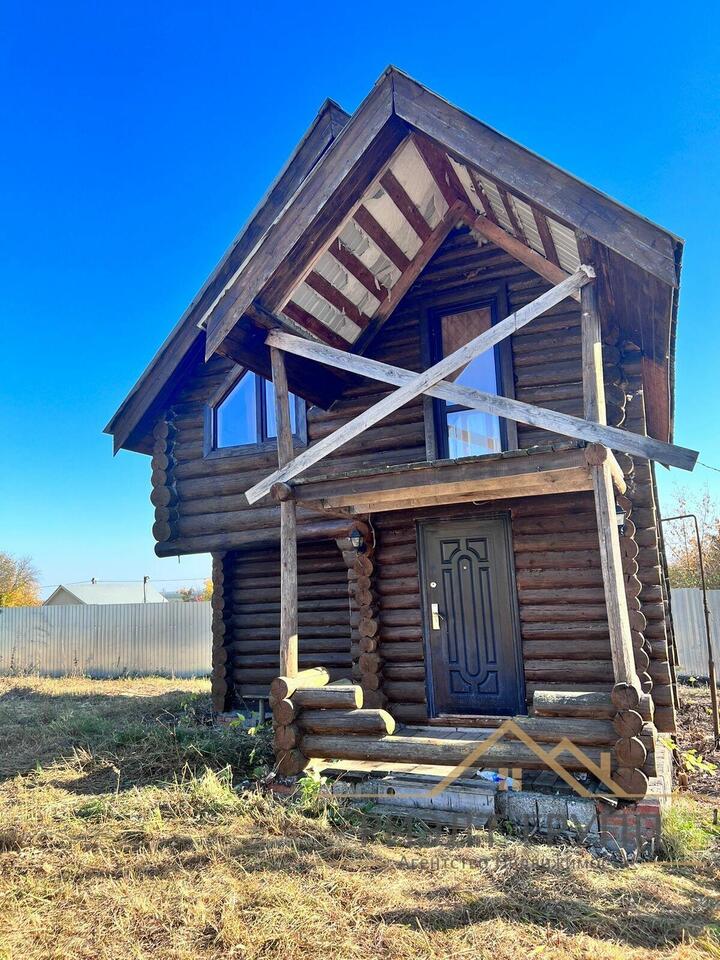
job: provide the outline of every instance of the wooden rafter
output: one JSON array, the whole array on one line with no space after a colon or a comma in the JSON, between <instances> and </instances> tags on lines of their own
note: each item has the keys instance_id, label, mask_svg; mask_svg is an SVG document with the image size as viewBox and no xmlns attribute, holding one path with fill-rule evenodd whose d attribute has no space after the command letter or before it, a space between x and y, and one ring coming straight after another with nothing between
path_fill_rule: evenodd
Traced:
<instances>
[{"instance_id":1,"label":"wooden rafter","mask_svg":"<svg viewBox=\"0 0 720 960\"><path fill-rule=\"evenodd\" d=\"M591 268L581 266L577 272L450 354L413 379L298 455L291 463L253 486L246 493L247 502L253 504L267 494L276 482L287 482L312 465L338 449L393 412L422 394L481 354L494 346L592 280L595 275Z\"/></svg>"},{"instance_id":2,"label":"wooden rafter","mask_svg":"<svg viewBox=\"0 0 720 960\"><path fill-rule=\"evenodd\" d=\"M375 314L373 322L373 332L376 332L378 326L387 320L454 227L461 221L465 205L462 201L456 200L439 223L431 232L416 254L409 266L393 286L388 297L379 307Z\"/></svg>"},{"instance_id":3,"label":"wooden rafter","mask_svg":"<svg viewBox=\"0 0 720 960\"><path fill-rule=\"evenodd\" d=\"M451 403L482 411L591 443L601 444L611 449L685 469L691 470L697 458L697 452L625 430L573 416L513 399L442 381L425 392L430 395ZM278 331L269 333L266 343L305 358L395 386L403 386L418 376L408 370L368 358L335 350L328 346ZM613 459L608 458L611 469Z\"/></svg>"},{"instance_id":4,"label":"wooden rafter","mask_svg":"<svg viewBox=\"0 0 720 960\"><path fill-rule=\"evenodd\" d=\"M485 216L493 223L499 226L496 214L480 180L478 175L471 167L467 167L470 178L485 212Z\"/></svg>"},{"instance_id":5,"label":"wooden rafter","mask_svg":"<svg viewBox=\"0 0 720 960\"><path fill-rule=\"evenodd\" d=\"M319 321L315 316L307 311L291 300L283 308L283 312L294 321L321 338L325 341L332 344L336 347L343 349L347 349L349 343L324 324Z\"/></svg>"},{"instance_id":6,"label":"wooden rafter","mask_svg":"<svg viewBox=\"0 0 720 960\"><path fill-rule=\"evenodd\" d=\"M527 244L527 239L521 224L516 214L511 198L506 189L499 184L495 184L511 225L512 231L519 240Z\"/></svg>"},{"instance_id":7,"label":"wooden rafter","mask_svg":"<svg viewBox=\"0 0 720 960\"><path fill-rule=\"evenodd\" d=\"M316 271L311 271L305 279L305 283L324 299L356 324L362 328L366 326L369 321L369 317L362 313L355 304L351 301L337 288L324 277Z\"/></svg>"},{"instance_id":8,"label":"wooden rafter","mask_svg":"<svg viewBox=\"0 0 720 960\"><path fill-rule=\"evenodd\" d=\"M358 225L402 273L407 269L411 261L362 203L353 214L353 218Z\"/></svg>"},{"instance_id":9,"label":"wooden rafter","mask_svg":"<svg viewBox=\"0 0 720 960\"><path fill-rule=\"evenodd\" d=\"M546 258L560 268L560 262L554 241L546 216L533 206L531 209L545 253Z\"/></svg>"},{"instance_id":10,"label":"wooden rafter","mask_svg":"<svg viewBox=\"0 0 720 960\"><path fill-rule=\"evenodd\" d=\"M450 208L458 199L468 200L466 192L445 151L432 141L421 135L415 134L412 139L433 179Z\"/></svg>"},{"instance_id":11,"label":"wooden rafter","mask_svg":"<svg viewBox=\"0 0 720 960\"><path fill-rule=\"evenodd\" d=\"M414 231L422 241L428 240L432 229L390 168L380 177L380 183L398 209L411 226Z\"/></svg>"},{"instance_id":12,"label":"wooden rafter","mask_svg":"<svg viewBox=\"0 0 720 960\"><path fill-rule=\"evenodd\" d=\"M553 284L557 284L569 275L566 272L548 260L521 241L507 233L503 228L492 222L487 218L471 209L467 208L464 218L470 228L503 249L525 265ZM579 300L579 294L575 294L574 298Z\"/></svg>"},{"instance_id":13,"label":"wooden rafter","mask_svg":"<svg viewBox=\"0 0 720 960\"><path fill-rule=\"evenodd\" d=\"M381 284L369 268L346 247L339 238L336 238L330 248L330 254L378 300L382 303L387 297L389 292L387 288Z\"/></svg>"}]
</instances>

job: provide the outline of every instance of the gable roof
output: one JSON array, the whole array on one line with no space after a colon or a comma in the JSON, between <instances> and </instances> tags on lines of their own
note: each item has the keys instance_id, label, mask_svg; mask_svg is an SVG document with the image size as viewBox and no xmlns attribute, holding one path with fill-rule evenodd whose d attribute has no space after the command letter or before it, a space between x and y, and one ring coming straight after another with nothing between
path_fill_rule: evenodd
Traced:
<instances>
[{"instance_id":1,"label":"gable roof","mask_svg":"<svg viewBox=\"0 0 720 960\"><path fill-rule=\"evenodd\" d=\"M93 583L80 583L68 585L59 585L53 593L44 601L43 605L48 605L56 597L63 592L68 594L81 604L90 605L149 603L167 602L166 598L153 586L149 583L144 585L140 582L125 583L121 582L97 582Z\"/></svg>"},{"instance_id":2,"label":"gable roof","mask_svg":"<svg viewBox=\"0 0 720 960\"><path fill-rule=\"evenodd\" d=\"M133 387L103 431L114 436L114 453L123 447L149 453L138 428L151 410L157 409L186 369L203 357L205 334L199 324L208 308L264 234L283 207L288 194L293 194L348 121L349 115L333 100L327 99L270 187L203 286Z\"/></svg>"},{"instance_id":3,"label":"gable roof","mask_svg":"<svg viewBox=\"0 0 720 960\"><path fill-rule=\"evenodd\" d=\"M360 353L459 216L487 223L534 256L540 273L556 282L589 254L599 268L598 290L609 323L619 310L623 335L642 345L653 407L648 411L652 435L667 440L672 432L672 362L682 242L678 238L443 100L391 66L303 179L278 202L242 258L238 257L195 312L196 322L206 325L205 358L219 352L264 374L268 365L262 328L277 326ZM115 449L125 443L115 417L107 429L115 434ZM302 381L293 382L294 371L287 367L291 389L305 396Z\"/></svg>"}]
</instances>

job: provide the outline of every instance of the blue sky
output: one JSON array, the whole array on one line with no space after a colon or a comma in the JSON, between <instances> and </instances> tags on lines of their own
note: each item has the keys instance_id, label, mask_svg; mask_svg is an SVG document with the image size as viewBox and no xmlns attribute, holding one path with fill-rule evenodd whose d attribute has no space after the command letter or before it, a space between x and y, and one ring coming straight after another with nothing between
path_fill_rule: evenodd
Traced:
<instances>
[{"instance_id":1,"label":"blue sky","mask_svg":"<svg viewBox=\"0 0 720 960\"><path fill-rule=\"evenodd\" d=\"M679 323L676 440L701 451L701 460L720 468L720 441L716 427L720 240L720 62L718 5L653 3L468 5L227 3L15 4L0 2L0 161L2 328L0 363L0 549L33 556L44 584L97 579L191 579L208 573L208 559L158 560L153 554L148 458L125 452L113 459L103 426L247 217L327 95L353 110L388 63L392 62L455 103L686 239ZM710 488L720 499L720 474L698 467L692 476L658 470L666 503L675 483Z\"/></svg>"}]
</instances>

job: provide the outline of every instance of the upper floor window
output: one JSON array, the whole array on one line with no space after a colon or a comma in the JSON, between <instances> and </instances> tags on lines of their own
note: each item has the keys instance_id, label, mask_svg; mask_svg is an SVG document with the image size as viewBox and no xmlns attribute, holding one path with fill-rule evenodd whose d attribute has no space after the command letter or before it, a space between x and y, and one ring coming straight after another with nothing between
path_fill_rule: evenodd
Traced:
<instances>
[{"instance_id":1,"label":"upper floor window","mask_svg":"<svg viewBox=\"0 0 720 960\"><path fill-rule=\"evenodd\" d=\"M212 407L212 421L213 449L248 446L256 446L274 441L277 435L274 390L272 382L250 371L243 371L223 395ZM302 418L301 401L290 393L290 415L293 434L299 436L299 425Z\"/></svg>"},{"instance_id":2,"label":"upper floor window","mask_svg":"<svg viewBox=\"0 0 720 960\"><path fill-rule=\"evenodd\" d=\"M436 401L436 421L438 425L438 443L440 455L451 459L500 452L508 446L504 421L492 414L466 408L461 405ZM439 358L448 355L489 329L493 322L493 309L491 304L459 312L438 315L435 333L436 352ZM502 367L499 348L493 348L477 356L448 379L460 385L494 394L503 394Z\"/></svg>"}]
</instances>

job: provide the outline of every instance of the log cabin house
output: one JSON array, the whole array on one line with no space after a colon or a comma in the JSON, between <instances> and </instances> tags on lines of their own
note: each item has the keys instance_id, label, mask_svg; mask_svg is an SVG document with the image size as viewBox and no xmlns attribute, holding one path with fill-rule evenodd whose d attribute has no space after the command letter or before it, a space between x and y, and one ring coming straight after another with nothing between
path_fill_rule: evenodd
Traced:
<instances>
[{"instance_id":1,"label":"log cabin house","mask_svg":"<svg viewBox=\"0 0 720 960\"><path fill-rule=\"evenodd\" d=\"M636 797L646 792L657 734L675 730L675 657L653 462L692 470L697 454L673 445L673 368L682 241L456 108L396 69L389 67L352 117L328 100L255 212L108 425L115 446L150 455L157 555L213 553L213 703L218 712L272 694L280 769L292 775L312 757L403 759L452 764L459 761L442 729L459 726L490 730L509 716L540 744L556 744L566 735L594 758L608 750L615 782ZM541 766L525 744L513 739L494 746L482 765ZM429 727L435 735L411 740L401 728ZM566 752L568 770L583 767Z\"/></svg>"}]
</instances>

